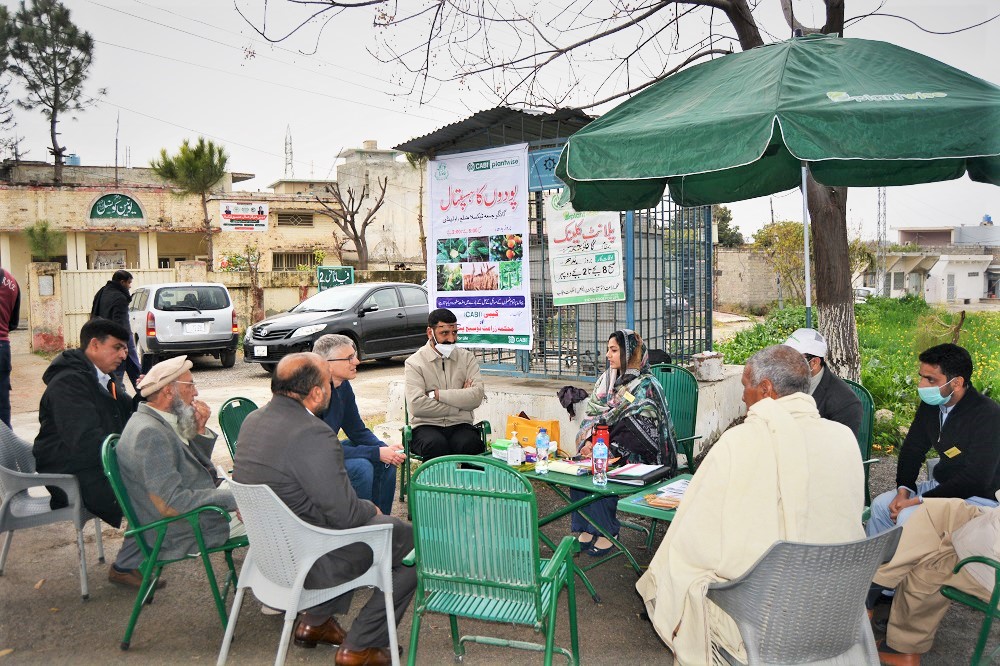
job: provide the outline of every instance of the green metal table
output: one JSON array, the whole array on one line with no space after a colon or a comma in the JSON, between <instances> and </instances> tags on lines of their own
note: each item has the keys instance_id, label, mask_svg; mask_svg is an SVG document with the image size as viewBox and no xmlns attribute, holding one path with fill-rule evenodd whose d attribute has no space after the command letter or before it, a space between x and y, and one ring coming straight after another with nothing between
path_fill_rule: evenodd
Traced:
<instances>
[{"instance_id":1,"label":"green metal table","mask_svg":"<svg viewBox=\"0 0 1000 666\"><path fill-rule=\"evenodd\" d=\"M633 487L633 493L619 501L618 508L619 512L644 517L651 518L653 522L648 533L647 548L651 548L655 533L657 521L671 522L676 514L676 509L668 509L651 506L645 501L645 495L657 492L660 488L678 480L691 479L693 474L685 473L655 484L642 487L637 490Z\"/></svg>"},{"instance_id":2,"label":"green metal table","mask_svg":"<svg viewBox=\"0 0 1000 666\"><path fill-rule=\"evenodd\" d=\"M591 475L575 476L554 472L539 474L533 471L521 471L522 475L529 479L546 483L568 504L539 519L540 528L570 513L584 509L587 505L607 497L623 497L636 493L637 487L632 485L610 482L605 486L594 486ZM641 574L641 568L633 556L619 540L589 519L585 514L580 514L615 546L615 550L609 554L584 567L577 567L577 572L596 603L600 598L585 572L620 555L625 556L637 574ZM566 489L576 489L587 493L584 497L574 501L570 497ZM545 544L554 551L555 545L545 534L540 532L540 537ZM644 527L632 525L630 526L645 532Z\"/></svg>"}]
</instances>

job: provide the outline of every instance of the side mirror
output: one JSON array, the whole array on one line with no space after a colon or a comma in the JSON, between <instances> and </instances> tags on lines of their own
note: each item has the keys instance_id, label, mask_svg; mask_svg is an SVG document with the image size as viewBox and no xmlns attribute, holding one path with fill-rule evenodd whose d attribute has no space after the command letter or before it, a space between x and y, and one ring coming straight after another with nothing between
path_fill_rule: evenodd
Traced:
<instances>
[{"instance_id":1,"label":"side mirror","mask_svg":"<svg viewBox=\"0 0 1000 666\"><path fill-rule=\"evenodd\" d=\"M378 311L380 307L376 304L371 304L373 305L364 306L360 312L359 315L363 316L365 313Z\"/></svg>"}]
</instances>

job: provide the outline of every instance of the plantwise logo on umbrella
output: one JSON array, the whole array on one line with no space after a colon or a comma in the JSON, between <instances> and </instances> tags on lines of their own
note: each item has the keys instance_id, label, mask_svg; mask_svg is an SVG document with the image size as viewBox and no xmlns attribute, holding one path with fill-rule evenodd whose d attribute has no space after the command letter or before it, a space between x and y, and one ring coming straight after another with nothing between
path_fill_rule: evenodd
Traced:
<instances>
[{"instance_id":1,"label":"plantwise logo on umbrella","mask_svg":"<svg viewBox=\"0 0 1000 666\"><path fill-rule=\"evenodd\" d=\"M888 102L914 100L922 100L947 97L947 94L943 92L920 92L904 93L851 95L850 93L842 91L832 91L825 94L831 101L836 103L853 101L858 102Z\"/></svg>"}]
</instances>

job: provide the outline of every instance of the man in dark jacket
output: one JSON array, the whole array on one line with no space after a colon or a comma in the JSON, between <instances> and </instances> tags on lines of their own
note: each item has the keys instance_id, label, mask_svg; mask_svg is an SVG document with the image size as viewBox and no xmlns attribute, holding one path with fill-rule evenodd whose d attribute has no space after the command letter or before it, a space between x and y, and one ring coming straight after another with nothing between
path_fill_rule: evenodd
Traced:
<instances>
[{"instance_id":1,"label":"man in dark jacket","mask_svg":"<svg viewBox=\"0 0 1000 666\"><path fill-rule=\"evenodd\" d=\"M19 323L20 291L18 284L14 278L7 270L0 268L0 420L10 428L10 391L11 357L9 335L10 331L16 329Z\"/></svg>"},{"instance_id":2,"label":"man in dark jacket","mask_svg":"<svg viewBox=\"0 0 1000 666\"><path fill-rule=\"evenodd\" d=\"M341 445L329 425L305 413L319 414L328 406L331 390L329 363L313 353L294 353L281 359L271 379L272 401L248 416L242 427L233 478L239 483L268 485L295 514L312 525L332 529L347 529L365 525L392 524L392 580L396 622L402 620L416 588L415 570L401 563L413 546L412 527L397 518L381 515L375 504L358 498L348 479ZM341 645L333 661L339 666L375 666L391 664L384 598L381 591L376 588L345 634L333 615L350 609L351 592L301 612L293 635L296 645L313 648L319 643ZM372 550L360 543L331 551L316 562L304 580L307 590L328 587L360 575L372 564Z\"/></svg>"},{"instance_id":3,"label":"man in dark jacket","mask_svg":"<svg viewBox=\"0 0 1000 666\"><path fill-rule=\"evenodd\" d=\"M843 380L833 373L825 363L828 347L824 336L814 329L800 327L784 343L803 355L811 368L810 393L814 399L821 417L848 426L857 437L861 424L863 412L860 400Z\"/></svg>"},{"instance_id":4,"label":"man in dark jacket","mask_svg":"<svg viewBox=\"0 0 1000 666\"><path fill-rule=\"evenodd\" d=\"M972 505L997 507L996 493L1000 488L1000 405L975 390L971 383L973 362L967 350L955 344L943 344L929 348L920 354L918 394L922 400L900 450L897 468L897 489L878 496L872 502L870 519L866 529L869 535L878 534L904 522L924 498L961 498ZM940 462L934 467L932 479L917 483L917 475L932 446L940 457Z\"/></svg>"},{"instance_id":5,"label":"man in dark jacket","mask_svg":"<svg viewBox=\"0 0 1000 666\"><path fill-rule=\"evenodd\" d=\"M113 275L111 280L95 294L92 306L91 317L101 317L116 322L125 328L129 333L127 342L128 346L128 353L125 359L113 373L122 384L126 371L135 389L140 373L140 364L131 332L128 311L129 304L131 299L130 290L133 278L132 274L125 270L117 270Z\"/></svg>"},{"instance_id":6,"label":"man in dark jacket","mask_svg":"<svg viewBox=\"0 0 1000 666\"><path fill-rule=\"evenodd\" d=\"M69 349L59 354L43 374L43 381L46 385L39 407L40 430L35 440L33 451L38 472L74 474L78 479L84 507L108 523L117 527L121 525L122 513L103 471L101 456L101 444L110 433L121 433L133 410L132 399L110 374L121 364L127 352L128 331L113 321L98 318L87 321L80 331L80 349ZM50 488L52 509L67 506L67 496L58 488ZM130 537L124 541L118 559L133 557L139 548Z\"/></svg>"}]
</instances>

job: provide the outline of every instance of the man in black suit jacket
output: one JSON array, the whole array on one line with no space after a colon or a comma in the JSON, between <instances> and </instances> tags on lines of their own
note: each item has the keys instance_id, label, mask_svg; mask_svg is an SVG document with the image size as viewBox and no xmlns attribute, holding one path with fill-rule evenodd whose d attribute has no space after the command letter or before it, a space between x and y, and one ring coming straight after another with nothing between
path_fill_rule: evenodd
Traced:
<instances>
[{"instance_id":1,"label":"man in black suit jacket","mask_svg":"<svg viewBox=\"0 0 1000 666\"><path fill-rule=\"evenodd\" d=\"M843 380L834 374L824 362L828 349L825 337L813 328L799 328L784 343L800 352L809 364L811 373L810 392L815 401L821 417L848 426L857 437L861 425L863 410L860 400Z\"/></svg>"},{"instance_id":2,"label":"man in black suit jacket","mask_svg":"<svg viewBox=\"0 0 1000 666\"><path fill-rule=\"evenodd\" d=\"M276 367L271 384L273 399L265 406L249 415L242 426L233 479L244 484L267 484L294 513L308 523L330 529L345 529L374 524L392 524L392 561L394 601L397 622L403 617L416 588L415 569L402 565L402 560L413 547L412 526L396 518L382 515L373 502L358 499L344 466L343 451L336 435L323 420L311 417L326 410L331 396L329 363L313 352L288 355ZM310 648L322 643L340 646L334 662L341 666L391 664L383 594L377 588L346 634L334 618L334 613L345 613L350 607L351 593L301 612L295 630L295 644ZM334 550L316 562L305 580L306 589L329 587L362 574L372 563L372 551L361 543Z\"/></svg>"}]
</instances>

